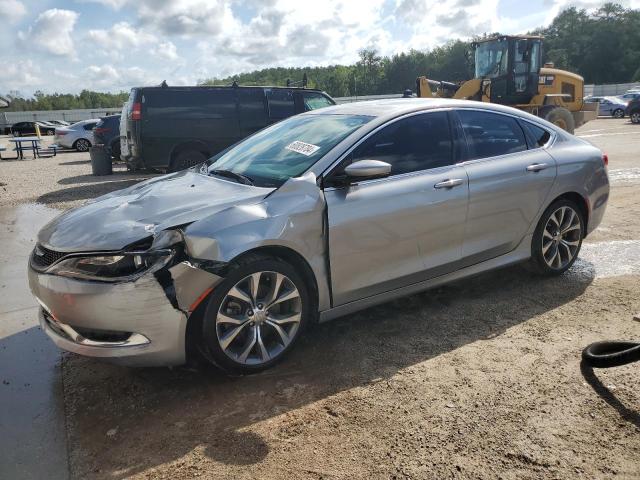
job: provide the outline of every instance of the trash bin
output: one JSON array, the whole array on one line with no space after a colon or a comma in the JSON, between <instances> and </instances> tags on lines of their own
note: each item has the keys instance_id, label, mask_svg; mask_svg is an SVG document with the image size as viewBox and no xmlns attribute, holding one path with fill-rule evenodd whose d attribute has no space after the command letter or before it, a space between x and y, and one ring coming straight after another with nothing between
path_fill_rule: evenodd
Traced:
<instances>
[{"instance_id":1,"label":"trash bin","mask_svg":"<svg viewBox=\"0 0 640 480\"><path fill-rule=\"evenodd\" d=\"M104 146L100 145L101 146L94 146L90 148L90 153L92 169L92 174L100 176L105 175L111 175L113 172L111 155Z\"/></svg>"}]
</instances>

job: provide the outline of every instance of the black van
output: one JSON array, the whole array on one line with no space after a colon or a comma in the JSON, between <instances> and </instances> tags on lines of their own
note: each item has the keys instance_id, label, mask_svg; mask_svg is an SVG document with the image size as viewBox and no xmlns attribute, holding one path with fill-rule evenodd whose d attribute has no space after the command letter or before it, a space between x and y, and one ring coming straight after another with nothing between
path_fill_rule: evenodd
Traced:
<instances>
[{"instance_id":1,"label":"black van","mask_svg":"<svg viewBox=\"0 0 640 480\"><path fill-rule=\"evenodd\" d=\"M172 171L177 171L197 164L240 140L272 123L299 113L336 104L332 98L322 91L304 88L280 87L204 86L175 87L160 86L133 88L128 101L123 108L121 127L121 157L132 168L148 168Z\"/></svg>"}]
</instances>

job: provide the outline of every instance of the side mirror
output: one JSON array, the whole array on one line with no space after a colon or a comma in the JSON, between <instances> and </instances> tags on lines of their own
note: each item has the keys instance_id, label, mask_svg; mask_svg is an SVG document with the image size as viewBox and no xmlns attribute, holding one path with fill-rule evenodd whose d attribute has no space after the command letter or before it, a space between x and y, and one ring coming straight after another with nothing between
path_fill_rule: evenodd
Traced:
<instances>
[{"instance_id":1,"label":"side mirror","mask_svg":"<svg viewBox=\"0 0 640 480\"><path fill-rule=\"evenodd\" d=\"M353 181L385 177L391 173L391 165L388 163L376 160L360 160L349 165L345 168L344 172L348 179L355 180Z\"/></svg>"}]
</instances>

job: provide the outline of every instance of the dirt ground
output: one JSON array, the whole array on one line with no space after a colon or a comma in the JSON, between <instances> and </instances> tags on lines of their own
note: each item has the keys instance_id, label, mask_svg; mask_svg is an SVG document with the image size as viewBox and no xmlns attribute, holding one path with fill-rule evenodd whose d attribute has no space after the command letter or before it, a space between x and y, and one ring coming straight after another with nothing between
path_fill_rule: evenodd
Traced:
<instances>
[{"instance_id":1,"label":"dirt ground","mask_svg":"<svg viewBox=\"0 0 640 480\"><path fill-rule=\"evenodd\" d=\"M587 124L577 133L609 153L612 191L604 223L586 240L580 260L564 277L540 279L517 267L490 273L373 308L311 329L284 363L259 375L231 379L212 370L127 369L72 355L64 355L63 376L72 477L85 479L298 478L304 479L399 478L432 479L456 478L507 479L640 478L640 364L595 371L580 366L580 350L598 339L640 339L640 324L631 318L640 311L640 159L640 128L623 120L602 119ZM63 209L136 178L132 176L92 177L82 154L68 153L54 159L0 165L0 182L9 184L0 202L46 201L47 205ZM36 186L28 184L33 175L40 177ZM12 191L14 182L23 182L19 191Z\"/></svg>"}]
</instances>

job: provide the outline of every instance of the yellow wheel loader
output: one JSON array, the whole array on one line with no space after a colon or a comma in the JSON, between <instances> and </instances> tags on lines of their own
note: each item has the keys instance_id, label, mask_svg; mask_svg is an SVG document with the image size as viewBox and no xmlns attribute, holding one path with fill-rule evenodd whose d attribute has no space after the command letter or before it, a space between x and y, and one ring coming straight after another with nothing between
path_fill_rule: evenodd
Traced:
<instances>
[{"instance_id":1,"label":"yellow wheel loader","mask_svg":"<svg viewBox=\"0 0 640 480\"><path fill-rule=\"evenodd\" d=\"M555 68L550 62L541 67L541 57L543 36L500 36L479 41L473 43L475 58L475 78L459 84L432 80L422 76L417 79L417 96L426 98L433 97L441 97L472 100L502 104L521 109L545 119L569 132L574 134L574 129L597 117L598 111L598 103L584 103L584 79L579 75Z\"/></svg>"}]
</instances>

